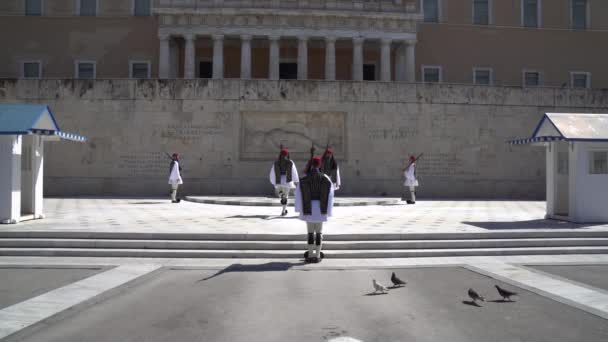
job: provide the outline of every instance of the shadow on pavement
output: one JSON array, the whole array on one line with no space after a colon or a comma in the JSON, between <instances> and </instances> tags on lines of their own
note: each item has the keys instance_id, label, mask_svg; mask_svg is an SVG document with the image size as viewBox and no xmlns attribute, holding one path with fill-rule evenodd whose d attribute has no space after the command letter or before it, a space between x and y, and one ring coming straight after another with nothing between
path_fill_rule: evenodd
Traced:
<instances>
[{"instance_id":1,"label":"shadow on pavement","mask_svg":"<svg viewBox=\"0 0 608 342\"><path fill-rule=\"evenodd\" d=\"M504 221L502 222L498 221L478 222L464 221L461 223L470 225L484 229L493 230L526 229L578 229L602 225L601 223L579 224L563 221L543 219L537 219L539 220L517 221Z\"/></svg>"},{"instance_id":2,"label":"shadow on pavement","mask_svg":"<svg viewBox=\"0 0 608 342\"><path fill-rule=\"evenodd\" d=\"M492 300L487 302L500 303L516 303L516 301L512 301L501 299L498 300Z\"/></svg>"},{"instance_id":3,"label":"shadow on pavement","mask_svg":"<svg viewBox=\"0 0 608 342\"><path fill-rule=\"evenodd\" d=\"M475 302L471 301L462 301L462 303L468 305L478 307L483 307L480 305Z\"/></svg>"},{"instance_id":4,"label":"shadow on pavement","mask_svg":"<svg viewBox=\"0 0 608 342\"><path fill-rule=\"evenodd\" d=\"M405 285L395 285L387 287L389 289L397 289L405 287Z\"/></svg>"},{"instance_id":5,"label":"shadow on pavement","mask_svg":"<svg viewBox=\"0 0 608 342\"><path fill-rule=\"evenodd\" d=\"M229 216L224 218L231 219L252 219L259 218L257 219L267 220L273 216L271 215L232 215L234 216Z\"/></svg>"},{"instance_id":6,"label":"shadow on pavement","mask_svg":"<svg viewBox=\"0 0 608 342\"><path fill-rule=\"evenodd\" d=\"M266 220L285 219L296 219L300 218L297 216L289 216L269 215L235 215L226 217L224 218L228 219L257 219Z\"/></svg>"},{"instance_id":7,"label":"shadow on pavement","mask_svg":"<svg viewBox=\"0 0 608 342\"><path fill-rule=\"evenodd\" d=\"M299 217L297 216L273 216L275 217L271 217L267 220L284 219L299 219Z\"/></svg>"},{"instance_id":8,"label":"shadow on pavement","mask_svg":"<svg viewBox=\"0 0 608 342\"><path fill-rule=\"evenodd\" d=\"M258 264L233 264L227 267L208 277L196 281L196 283L202 282L216 277L220 275L225 273L236 272L257 272L280 271L288 271L291 267L305 265L304 262L293 263L289 262L268 262L270 263Z\"/></svg>"},{"instance_id":9,"label":"shadow on pavement","mask_svg":"<svg viewBox=\"0 0 608 342\"><path fill-rule=\"evenodd\" d=\"M387 292L372 292L362 295L365 296L371 296L382 295L386 295L389 293Z\"/></svg>"}]
</instances>

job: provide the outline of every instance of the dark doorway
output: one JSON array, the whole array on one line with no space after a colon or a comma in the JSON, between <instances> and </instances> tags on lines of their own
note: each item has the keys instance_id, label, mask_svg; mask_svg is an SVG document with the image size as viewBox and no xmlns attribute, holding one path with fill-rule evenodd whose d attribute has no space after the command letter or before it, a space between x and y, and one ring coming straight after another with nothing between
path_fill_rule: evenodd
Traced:
<instances>
[{"instance_id":1,"label":"dark doorway","mask_svg":"<svg viewBox=\"0 0 608 342\"><path fill-rule=\"evenodd\" d=\"M200 62L199 65L199 78L212 78L213 68L213 63L211 62Z\"/></svg>"},{"instance_id":2,"label":"dark doorway","mask_svg":"<svg viewBox=\"0 0 608 342\"><path fill-rule=\"evenodd\" d=\"M289 62L283 62L281 63L280 64L280 69L279 71L280 75L280 79L297 79L297 63Z\"/></svg>"},{"instance_id":3,"label":"dark doorway","mask_svg":"<svg viewBox=\"0 0 608 342\"><path fill-rule=\"evenodd\" d=\"M375 64L364 64L363 67L363 80L368 81L372 81L376 80L376 68Z\"/></svg>"}]
</instances>

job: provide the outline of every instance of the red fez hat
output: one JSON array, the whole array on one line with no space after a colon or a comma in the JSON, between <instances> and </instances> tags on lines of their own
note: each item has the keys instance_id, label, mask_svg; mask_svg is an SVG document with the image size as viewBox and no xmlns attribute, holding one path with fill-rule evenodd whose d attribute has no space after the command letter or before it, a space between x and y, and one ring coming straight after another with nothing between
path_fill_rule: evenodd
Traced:
<instances>
[{"instance_id":1,"label":"red fez hat","mask_svg":"<svg viewBox=\"0 0 608 342\"><path fill-rule=\"evenodd\" d=\"M321 163L321 158L318 156L314 156L312 159L312 163L313 167L319 167Z\"/></svg>"},{"instance_id":2,"label":"red fez hat","mask_svg":"<svg viewBox=\"0 0 608 342\"><path fill-rule=\"evenodd\" d=\"M333 150L331 148L327 148L325 152L327 154L331 154L329 155L333 154Z\"/></svg>"},{"instance_id":3,"label":"red fez hat","mask_svg":"<svg viewBox=\"0 0 608 342\"><path fill-rule=\"evenodd\" d=\"M179 154L178 153L174 153L173 152L172 157L177 159L178 157L179 159Z\"/></svg>"},{"instance_id":4,"label":"red fez hat","mask_svg":"<svg viewBox=\"0 0 608 342\"><path fill-rule=\"evenodd\" d=\"M280 152L280 154L285 155L289 154L289 153L288 149L281 149Z\"/></svg>"},{"instance_id":5,"label":"red fez hat","mask_svg":"<svg viewBox=\"0 0 608 342\"><path fill-rule=\"evenodd\" d=\"M409 160L412 162L416 161L416 157L412 155L412 156L409 157Z\"/></svg>"}]
</instances>

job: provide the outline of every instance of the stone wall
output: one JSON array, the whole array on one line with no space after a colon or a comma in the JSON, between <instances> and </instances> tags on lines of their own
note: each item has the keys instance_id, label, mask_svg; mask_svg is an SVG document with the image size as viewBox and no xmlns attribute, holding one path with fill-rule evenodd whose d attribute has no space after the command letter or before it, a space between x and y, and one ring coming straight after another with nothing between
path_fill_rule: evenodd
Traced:
<instances>
[{"instance_id":1,"label":"stone wall","mask_svg":"<svg viewBox=\"0 0 608 342\"><path fill-rule=\"evenodd\" d=\"M408 155L424 153L418 168L421 198L467 197L544 199L545 163L544 149L532 147L512 147L505 142L510 139L529 136L544 112L608 112L608 91L537 88L521 88L367 82L200 80L141 81L127 80L0 80L0 103L43 103L49 105L63 130L86 135L90 140L82 144L69 142L47 143L45 166L45 195L50 196L85 195L166 195L169 162L164 153L180 152L183 156L185 191L190 194L259 195L271 194L268 172L281 144L289 148L299 170L303 168L311 143L321 149L328 143L336 150L342 174L341 195L400 195L402 186L402 169Z\"/></svg>"}]
</instances>

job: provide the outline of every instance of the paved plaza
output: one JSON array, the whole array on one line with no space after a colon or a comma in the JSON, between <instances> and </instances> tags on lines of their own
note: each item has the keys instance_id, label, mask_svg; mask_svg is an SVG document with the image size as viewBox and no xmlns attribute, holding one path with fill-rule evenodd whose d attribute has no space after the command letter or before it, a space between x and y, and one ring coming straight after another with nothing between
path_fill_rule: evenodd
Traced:
<instances>
[{"instance_id":1,"label":"paved plaza","mask_svg":"<svg viewBox=\"0 0 608 342\"><path fill-rule=\"evenodd\" d=\"M263 341L463 341L608 341L608 254L518 255L385 258L328 258L319 264L305 264L298 258L177 258L0 256L0 341L93 341L248 341L252 338ZM239 234L303 234L304 224L297 219L291 207L288 217L281 217L278 207L205 204L184 201L175 205L165 199L89 198L45 199L46 219L0 226L3 233L98 233ZM542 235L551 232L608 232L608 225L596 224L579 225L543 219L545 202L507 201L421 201L413 206L401 204L335 207L334 217L326 226L326 234L419 234L452 233L476 235L489 232L522 232ZM390 272L395 272L408 283L404 287L389 289L388 294L373 294L372 278L390 286ZM494 284L518 293L513 302L502 302ZM487 299L477 306L466 296L469 287L476 290Z\"/></svg>"},{"instance_id":2,"label":"paved plaza","mask_svg":"<svg viewBox=\"0 0 608 342\"><path fill-rule=\"evenodd\" d=\"M206 204L183 201L173 205L168 199L82 198L50 199L44 201L46 218L42 220L24 222L18 225L1 226L2 231L85 231L163 233L272 234L304 234L306 225L298 220L291 206L287 216L280 217L280 208L274 207ZM333 218L323 226L325 234L381 234L434 233L473 233L495 231L546 231L567 230L608 231L608 224L576 224L544 219L545 202L537 201L436 201L419 201L414 205L402 204L335 207Z\"/></svg>"},{"instance_id":3,"label":"paved plaza","mask_svg":"<svg viewBox=\"0 0 608 342\"><path fill-rule=\"evenodd\" d=\"M322 341L341 336L347 336L363 341L452 341L459 342L504 341L546 341L550 335L555 342L578 340L599 341L608 338L608 325L606 320L520 289L518 298L512 303L503 301L493 288L494 283L513 290L511 286L462 268L428 268L309 272L265 270L219 273L215 271L165 269L148 281L38 332L22 340L34 342L109 341L244 341L254 338L261 341ZM405 287L392 289L385 295L374 295L371 284L373 278L386 282L393 271L409 282ZM487 301L475 307L465 293L470 286L486 295Z\"/></svg>"},{"instance_id":4,"label":"paved plaza","mask_svg":"<svg viewBox=\"0 0 608 342\"><path fill-rule=\"evenodd\" d=\"M291 260L180 260L77 258L25 258L1 257L0 263L12 268L12 272L23 272L36 265L29 279L17 278L13 283L13 294L33 297L0 310L0 339L5 336L7 341L247 341L252 338L267 341L546 341L603 341L608 338L608 292L589 284L587 280L607 282L608 256L520 257L476 257L345 261L331 260L319 265L307 265ZM372 278L388 286L392 271L408 283L402 287L389 289L387 294L373 293ZM549 267L560 267L563 272L577 273L577 280L534 271L534 267ZM511 302L502 300L494 285L518 292ZM33 280L50 291L36 297L26 285ZM485 297L485 302L473 303L466 293L471 287ZM587 264L600 274L578 273L579 264ZM72 278L73 283L64 286L54 278ZM92 264L117 266L106 270L91 268ZM42 272L56 272L55 276L47 277ZM92 276L81 280L86 273ZM70 264L70 268L56 266Z\"/></svg>"}]
</instances>

